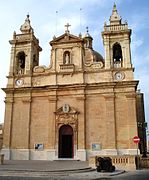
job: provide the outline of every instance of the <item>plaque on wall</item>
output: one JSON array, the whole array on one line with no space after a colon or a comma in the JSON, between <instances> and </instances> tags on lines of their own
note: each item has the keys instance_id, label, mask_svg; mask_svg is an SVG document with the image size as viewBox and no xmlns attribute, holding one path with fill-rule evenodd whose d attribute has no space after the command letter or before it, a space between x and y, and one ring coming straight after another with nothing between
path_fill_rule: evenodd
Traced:
<instances>
[{"instance_id":1,"label":"plaque on wall","mask_svg":"<svg viewBox=\"0 0 149 180\"><path fill-rule=\"evenodd\" d=\"M43 144L35 144L35 150L43 150L44 148Z\"/></svg>"},{"instance_id":2,"label":"plaque on wall","mask_svg":"<svg viewBox=\"0 0 149 180\"><path fill-rule=\"evenodd\" d=\"M92 143L92 149L93 151L97 151L101 150L101 144L97 143Z\"/></svg>"}]
</instances>

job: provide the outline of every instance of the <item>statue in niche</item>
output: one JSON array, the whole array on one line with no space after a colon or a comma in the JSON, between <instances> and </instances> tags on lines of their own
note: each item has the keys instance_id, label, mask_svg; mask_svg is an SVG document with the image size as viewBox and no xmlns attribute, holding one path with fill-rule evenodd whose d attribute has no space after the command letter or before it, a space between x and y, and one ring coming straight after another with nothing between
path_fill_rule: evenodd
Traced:
<instances>
[{"instance_id":1,"label":"statue in niche","mask_svg":"<svg viewBox=\"0 0 149 180\"><path fill-rule=\"evenodd\" d=\"M64 59L64 64L70 64L70 52L66 51L68 52L65 52Z\"/></svg>"}]
</instances>

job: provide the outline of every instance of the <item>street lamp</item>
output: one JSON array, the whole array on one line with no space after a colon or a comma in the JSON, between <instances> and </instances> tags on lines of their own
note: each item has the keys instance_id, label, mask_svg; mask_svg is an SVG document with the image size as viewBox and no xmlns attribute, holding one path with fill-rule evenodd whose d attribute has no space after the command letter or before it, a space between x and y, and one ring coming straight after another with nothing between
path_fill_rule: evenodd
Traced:
<instances>
[{"instance_id":1,"label":"street lamp","mask_svg":"<svg viewBox=\"0 0 149 180\"><path fill-rule=\"evenodd\" d=\"M147 157L146 152L147 154L147 147L146 149L147 143L147 139L146 134L147 136L146 132L147 126L147 122L138 122L138 134L139 136L141 141L140 142L140 150L142 155L143 153L142 157Z\"/></svg>"}]
</instances>

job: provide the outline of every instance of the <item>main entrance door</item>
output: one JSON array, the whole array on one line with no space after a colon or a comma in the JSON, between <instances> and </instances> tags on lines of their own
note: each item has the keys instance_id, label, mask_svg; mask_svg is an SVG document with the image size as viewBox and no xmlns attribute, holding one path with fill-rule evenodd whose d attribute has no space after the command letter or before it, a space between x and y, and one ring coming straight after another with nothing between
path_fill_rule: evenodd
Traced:
<instances>
[{"instance_id":1,"label":"main entrance door","mask_svg":"<svg viewBox=\"0 0 149 180\"><path fill-rule=\"evenodd\" d=\"M73 130L71 126L67 125L63 125L59 130L59 158L73 158Z\"/></svg>"}]
</instances>

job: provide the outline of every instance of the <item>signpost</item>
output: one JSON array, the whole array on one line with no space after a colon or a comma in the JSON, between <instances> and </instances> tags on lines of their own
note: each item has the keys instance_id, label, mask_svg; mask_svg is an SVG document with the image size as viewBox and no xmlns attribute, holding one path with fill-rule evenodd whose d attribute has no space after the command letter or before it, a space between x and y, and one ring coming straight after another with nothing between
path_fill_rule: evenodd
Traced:
<instances>
[{"instance_id":1,"label":"signpost","mask_svg":"<svg viewBox=\"0 0 149 180\"><path fill-rule=\"evenodd\" d=\"M136 164L137 168L138 170L139 168L139 163L138 150L138 145L140 141L140 138L138 136L134 136L133 138L133 142L137 145L137 166Z\"/></svg>"}]
</instances>

